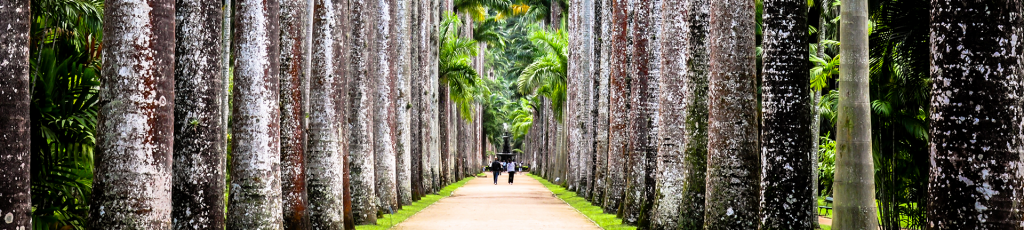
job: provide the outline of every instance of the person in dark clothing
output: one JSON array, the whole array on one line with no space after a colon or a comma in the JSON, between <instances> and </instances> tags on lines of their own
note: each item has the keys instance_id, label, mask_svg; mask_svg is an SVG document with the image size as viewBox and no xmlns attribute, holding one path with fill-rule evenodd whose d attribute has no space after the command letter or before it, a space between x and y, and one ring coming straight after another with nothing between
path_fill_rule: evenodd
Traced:
<instances>
[{"instance_id":1,"label":"person in dark clothing","mask_svg":"<svg viewBox=\"0 0 1024 230\"><path fill-rule=\"evenodd\" d=\"M513 179L516 172L516 168L517 164L514 162L510 162L506 164L509 180L508 178L508 183L511 184L513 183Z\"/></svg>"},{"instance_id":2,"label":"person in dark clothing","mask_svg":"<svg viewBox=\"0 0 1024 230\"><path fill-rule=\"evenodd\" d=\"M490 167L491 171L493 172L494 182L495 186L497 183L498 177L501 170L501 163L500 165L499 161L496 160L494 161L493 161Z\"/></svg>"}]
</instances>

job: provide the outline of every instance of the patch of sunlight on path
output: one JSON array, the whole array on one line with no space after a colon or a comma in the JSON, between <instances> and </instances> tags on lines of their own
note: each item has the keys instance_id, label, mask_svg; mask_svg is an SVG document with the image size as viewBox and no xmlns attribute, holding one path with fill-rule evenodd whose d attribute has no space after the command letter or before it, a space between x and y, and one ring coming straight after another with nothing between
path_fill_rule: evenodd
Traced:
<instances>
[{"instance_id":1,"label":"patch of sunlight on path","mask_svg":"<svg viewBox=\"0 0 1024 230\"><path fill-rule=\"evenodd\" d=\"M488 172L486 178L475 178L457 190L449 197L440 200L401 223L393 228L404 230L435 229L524 229L600 229L598 226L563 201L553 196L551 192L540 183L524 173L516 173L514 185L507 184L507 173L502 173L498 181L498 185L493 184L493 174Z\"/></svg>"}]
</instances>

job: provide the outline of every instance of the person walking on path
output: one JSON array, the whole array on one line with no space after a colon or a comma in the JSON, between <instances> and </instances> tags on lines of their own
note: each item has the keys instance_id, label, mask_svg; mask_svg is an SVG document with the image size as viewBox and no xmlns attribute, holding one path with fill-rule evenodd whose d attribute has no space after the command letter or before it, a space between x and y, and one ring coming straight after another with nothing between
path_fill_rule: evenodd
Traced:
<instances>
[{"instance_id":1,"label":"person walking on path","mask_svg":"<svg viewBox=\"0 0 1024 230\"><path fill-rule=\"evenodd\" d=\"M508 182L510 185L513 184L514 174L515 176L516 170L516 165L518 165L514 162L510 162L506 164L509 179Z\"/></svg>"},{"instance_id":2,"label":"person walking on path","mask_svg":"<svg viewBox=\"0 0 1024 230\"><path fill-rule=\"evenodd\" d=\"M498 160L494 160L496 161L493 161L490 167L491 171L493 172L494 182L493 182L495 186L497 183L498 177L500 174L501 169L501 165Z\"/></svg>"}]
</instances>

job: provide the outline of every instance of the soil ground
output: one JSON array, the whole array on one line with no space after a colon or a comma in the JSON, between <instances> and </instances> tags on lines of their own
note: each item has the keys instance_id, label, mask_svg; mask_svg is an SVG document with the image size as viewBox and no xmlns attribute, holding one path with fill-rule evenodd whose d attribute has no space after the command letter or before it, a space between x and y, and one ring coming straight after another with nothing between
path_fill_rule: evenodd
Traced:
<instances>
[{"instance_id":1,"label":"soil ground","mask_svg":"<svg viewBox=\"0 0 1024 230\"><path fill-rule=\"evenodd\" d=\"M564 202L556 197L539 182L521 173L514 175L515 183L509 186L506 172L499 176L497 185L493 184L493 174L488 172L486 177L475 178L457 190L449 197L440 200L396 226L395 229L405 230L436 229L448 229L452 230L469 229L600 229L598 226Z\"/></svg>"}]
</instances>

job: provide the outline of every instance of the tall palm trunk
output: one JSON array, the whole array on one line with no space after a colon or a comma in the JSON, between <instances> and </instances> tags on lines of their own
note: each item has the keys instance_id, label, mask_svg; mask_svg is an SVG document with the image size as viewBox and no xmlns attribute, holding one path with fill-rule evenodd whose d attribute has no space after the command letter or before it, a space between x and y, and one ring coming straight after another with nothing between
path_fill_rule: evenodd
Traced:
<instances>
[{"instance_id":1,"label":"tall palm trunk","mask_svg":"<svg viewBox=\"0 0 1024 230\"><path fill-rule=\"evenodd\" d=\"M816 164L816 159L812 159L811 116L808 105L811 99L807 61L807 35L806 0L769 0L764 2L764 22L765 28L764 39L762 101L761 157L762 165L761 186L760 229L813 229L816 218L816 201L813 191L811 164Z\"/></svg>"},{"instance_id":2,"label":"tall palm trunk","mask_svg":"<svg viewBox=\"0 0 1024 230\"><path fill-rule=\"evenodd\" d=\"M628 168L628 183L625 208L623 219L625 223L636 224L642 227L648 227L648 223L642 221L642 216L646 218L645 212L650 209L649 203L653 197L653 186L655 174L647 170L653 170L654 165L647 161L656 160L657 150L653 140L656 134L655 114L657 110L657 70L656 63L657 57L651 60L656 48L651 41L656 30L656 25L652 19L653 3L649 0L631 1L632 17L629 28L632 38L632 44L629 51L632 56L631 67L629 74L631 91L629 99L630 106L629 119L630 144L627 150Z\"/></svg>"},{"instance_id":3,"label":"tall palm trunk","mask_svg":"<svg viewBox=\"0 0 1024 230\"><path fill-rule=\"evenodd\" d=\"M598 24L597 28L595 48L596 52L599 56L594 58L599 62L598 70L594 80L597 86L594 92L596 106L594 150L595 162L594 160L593 191L591 200L594 205L604 207L605 192L608 188L608 179L609 157L608 153L609 145L609 83L611 59L614 55L611 52L611 40L609 36L611 31L611 17L610 13L612 9L611 0L599 0L600 2L596 14L598 18L594 21Z\"/></svg>"},{"instance_id":4,"label":"tall palm trunk","mask_svg":"<svg viewBox=\"0 0 1024 230\"><path fill-rule=\"evenodd\" d=\"M439 31L441 12L440 8L441 4L439 0L423 0L429 13L424 15L424 17L429 27L423 29L429 38L429 41L425 38L427 45L423 47L428 50L427 59L423 60L426 64L424 79L427 81L425 95L429 95L428 103L431 109L428 115L430 132L428 140L429 145L429 166L431 183L430 192L438 192L442 188L439 184L441 143L440 133L440 108L442 101L440 91L434 91L441 89L438 73L439 66L436 61L439 57Z\"/></svg>"},{"instance_id":5,"label":"tall palm trunk","mask_svg":"<svg viewBox=\"0 0 1024 230\"><path fill-rule=\"evenodd\" d=\"M216 1L203 1L181 0L176 2L175 91L174 151L172 200L173 204L172 218L175 229L223 229L224 225L225 155L225 136L221 133L223 129L222 117L223 91L221 49L221 4Z\"/></svg>"},{"instance_id":6,"label":"tall palm trunk","mask_svg":"<svg viewBox=\"0 0 1024 230\"><path fill-rule=\"evenodd\" d=\"M280 142L279 71L279 5L277 1L240 1L236 6L235 30L233 42L235 61L233 134L231 197L228 209L227 229L283 229L280 159Z\"/></svg>"},{"instance_id":7,"label":"tall palm trunk","mask_svg":"<svg viewBox=\"0 0 1024 230\"><path fill-rule=\"evenodd\" d=\"M0 70L6 74L0 80L0 127L0 147L0 167L4 168L4 176L0 183L0 193L5 198L0 200L0 208L4 213L6 222L0 224L0 228L9 229L32 229L31 221L30 166L30 106L31 102L29 70L30 10L30 2L26 0L13 0L0 3L0 24L9 25L4 36L0 38Z\"/></svg>"},{"instance_id":8,"label":"tall palm trunk","mask_svg":"<svg viewBox=\"0 0 1024 230\"><path fill-rule=\"evenodd\" d=\"M307 213L306 156L305 109L303 104L307 101L304 86L308 78L305 71L310 68L304 61L307 56L305 49L306 35L306 0L282 0L281 5L280 17L281 29L281 52L280 61L281 65L280 90L281 132L281 179L283 215L285 229L309 229L309 217Z\"/></svg>"},{"instance_id":9,"label":"tall palm trunk","mask_svg":"<svg viewBox=\"0 0 1024 230\"><path fill-rule=\"evenodd\" d=\"M395 130L397 139L395 144L396 154L396 169L397 209L403 205L410 205L412 201L411 196L411 179L410 154L411 150L410 121L411 65L412 57L410 51L411 34L409 30L410 20L410 8L413 4L406 0L392 2L392 15L393 21L391 29L393 48L397 49L396 55L392 56L393 72L396 76L395 112L397 117Z\"/></svg>"},{"instance_id":10,"label":"tall palm trunk","mask_svg":"<svg viewBox=\"0 0 1024 230\"><path fill-rule=\"evenodd\" d=\"M336 114L334 123L337 131L339 165L336 169L341 168L340 183L342 195L339 199L342 204L342 210L344 229L349 230L355 230L355 223L352 208L351 171L350 144L351 133L349 127L349 120L352 116L351 97L352 86L350 82L356 71L350 71L354 32L349 16L351 12L349 0L332 0L334 13L329 15L322 15L311 16L316 20L323 20L327 17L333 17L334 25L332 31L334 43L332 51L334 73L333 82L334 92L333 97ZM318 25L315 21L313 25Z\"/></svg>"},{"instance_id":11,"label":"tall palm trunk","mask_svg":"<svg viewBox=\"0 0 1024 230\"><path fill-rule=\"evenodd\" d=\"M868 37L869 33L868 4L865 0L844 1L841 8L840 49L841 62L840 68L838 112L834 184L834 214L833 227L840 229L876 229L878 225L876 214L873 158L872 153L869 87L868 77L869 71Z\"/></svg>"},{"instance_id":12,"label":"tall palm trunk","mask_svg":"<svg viewBox=\"0 0 1024 230\"><path fill-rule=\"evenodd\" d=\"M422 44L424 37L422 31L427 25L421 24L423 19L422 0L412 0L409 4L409 16L408 21L410 39L409 44L410 61L409 82L409 115L410 119L409 126L410 138L409 136L410 153L409 151L410 159L409 163L410 169L410 195L411 201L417 201L426 194L424 184L425 180L424 167L426 158L423 156L427 151L424 150L426 140L425 131L427 128L424 118L427 110L424 105L424 87L423 78L424 70L423 61L426 56L422 53L427 50Z\"/></svg>"},{"instance_id":13,"label":"tall palm trunk","mask_svg":"<svg viewBox=\"0 0 1024 230\"><path fill-rule=\"evenodd\" d=\"M317 0L313 2L312 63L310 83L310 107L308 135L308 146L306 154L306 164L309 207L309 229L344 229L344 157L341 150L339 119L337 95L340 91L335 82L344 76L344 63L338 55L344 44L343 35L339 30L336 8L337 4L330 0Z\"/></svg>"},{"instance_id":14,"label":"tall palm trunk","mask_svg":"<svg viewBox=\"0 0 1024 230\"><path fill-rule=\"evenodd\" d=\"M594 105L592 93L595 62L594 55L594 30L593 21L595 13L594 0L578 0L570 4L570 23L575 29L568 32L574 35L570 39L570 47L576 47L569 50L570 60L569 72L570 90L569 107L570 111L569 134L570 140L568 144L571 157L575 163L570 169L575 178L574 183L579 194L588 200L591 194L593 143L593 122L592 109Z\"/></svg>"},{"instance_id":15,"label":"tall palm trunk","mask_svg":"<svg viewBox=\"0 0 1024 230\"><path fill-rule=\"evenodd\" d=\"M106 24L104 28L103 63L101 78L100 100L95 157L92 205L91 204L89 226L99 229L120 229L129 228L152 229L168 229L172 227L171 216L174 104L174 2L167 0L106 1L104 9ZM8 47L11 51L18 52L18 47Z\"/></svg>"},{"instance_id":16,"label":"tall palm trunk","mask_svg":"<svg viewBox=\"0 0 1024 230\"><path fill-rule=\"evenodd\" d=\"M686 20L667 21L659 33L662 50L660 63L662 67L658 98L660 104L678 106L660 106L658 111L661 124L658 133L658 161L657 200L652 214L651 229L671 229L677 226L683 229L701 229L703 225L706 157L707 151L707 53L704 41L706 37L707 9L706 2L693 0L676 3L663 2L661 15L663 19L682 18Z\"/></svg>"},{"instance_id":17,"label":"tall palm trunk","mask_svg":"<svg viewBox=\"0 0 1024 230\"><path fill-rule=\"evenodd\" d=\"M352 32L350 62L348 78L349 92L348 108L349 156L351 202L351 211L354 224L376 224L377 205L375 189L374 152L374 132L373 132L375 79L374 69L377 64L373 61L375 56L373 43L376 38L374 31L374 24L366 18L372 18L380 12L376 1L365 2L360 0L349 0L350 11L348 15Z\"/></svg>"},{"instance_id":18,"label":"tall palm trunk","mask_svg":"<svg viewBox=\"0 0 1024 230\"><path fill-rule=\"evenodd\" d=\"M709 115L709 127L708 142L706 207L704 228L709 229L757 229L758 218L759 180L759 160L756 89L755 82L756 77L754 20L755 8L753 1L742 1L725 0L710 2L710 28L708 41L710 54Z\"/></svg>"},{"instance_id":19,"label":"tall palm trunk","mask_svg":"<svg viewBox=\"0 0 1024 230\"><path fill-rule=\"evenodd\" d=\"M932 2L931 19L931 74L933 81L931 119L931 168L929 177L927 214L928 226L935 229L1021 229L1023 214L1021 209L1022 179L1021 134L1022 126L1020 82L1024 76L1021 53L1024 49L1024 42L1020 37L1024 31L1023 2L1002 0L998 1Z\"/></svg>"},{"instance_id":20,"label":"tall palm trunk","mask_svg":"<svg viewBox=\"0 0 1024 230\"><path fill-rule=\"evenodd\" d=\"M386 213L394 210L397 206L396 174L395 123L397 118L395 112L396 77L397 71L393 67L391 58L396 56L397 52L392 41L397 39L391 32L393 23L391 11L395 9L393 0L374 0L380 4L377 10L379 14L374 17L375 28L374 51L370 54L374 55L374 62L370 65L375 65L372 75L376 82L374 111L376 115L373 117L374 149L376 192L381 210Z\"/></svg>"},{"instance_id":21,"label":"tall palm trunk","mask_svg":"<svg viewBox=\"0 0 1024 230\"><path fill-rule=\"evenodd\" d=\"M626 0L612 0L609 11L611 11L610 34L605 37L611 39L610 65L609 102L609 113L608 172L608 186L606 192L606 198L604 202L604 209L606 213L613 213L622 214L621 208L625 194L626 184L626 153L628 149L629 134L626 129L629 123L627 115L629 111L627 107L630 94L628 73L630 66L630 56L626 55L629 50L628 16L626 11L628 6Z\"/></svg>"},{"instance_id":22,"label":"tall palm trunk","mask_svg":"<svg viewBox=\"0 0 1024 230\"><path fill-rule=\"evenodd\" d=\"M439 94L438 98L439 120L439 144L438 161L438 173L437 178L439 182L435 184L438 186L437 191L441 187L443 187L449 176L447 173L449 169L448 164L449 160L448 155L451 147L449 139L450 131L450 113L450 101L448 83L445 81L438 84L438 88Z\"/></svg>"}]
</instances>

